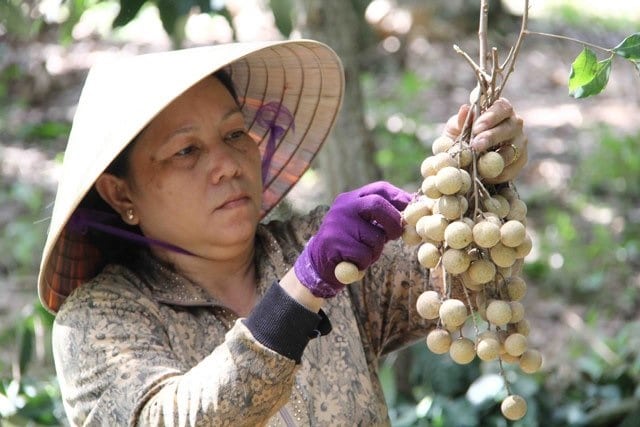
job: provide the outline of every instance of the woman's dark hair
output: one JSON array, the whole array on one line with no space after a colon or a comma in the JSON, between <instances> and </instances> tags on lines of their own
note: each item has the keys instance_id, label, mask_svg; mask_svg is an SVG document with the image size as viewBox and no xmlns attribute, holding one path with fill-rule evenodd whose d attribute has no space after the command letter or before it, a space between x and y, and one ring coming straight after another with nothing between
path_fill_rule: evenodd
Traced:
<instances>
[{"instance_id":1,"label":"woman's dark hair","mask_svg":"<svg viewBox=\"0 0 640 427\"><path fill-rule=\"evenodd\" d=\"M139 273L143 273L143 254L148 251L148 247L111 233L100 231L90 227L86 234L90 242L101 251L105 264L119 264ZM108 225L114 226L131 233L142 235L140 228L125 223L117 212L101 197L93 186L81 202L79 207L88 211L97 211L108 214L113 219ZM128 178L130 173L130 154L138 138L139 133L118 155L104 171L120 178ZM229 73L222 68L211 75L221 82L238 103L237 93Z\"/></svg>"}]
</instances>

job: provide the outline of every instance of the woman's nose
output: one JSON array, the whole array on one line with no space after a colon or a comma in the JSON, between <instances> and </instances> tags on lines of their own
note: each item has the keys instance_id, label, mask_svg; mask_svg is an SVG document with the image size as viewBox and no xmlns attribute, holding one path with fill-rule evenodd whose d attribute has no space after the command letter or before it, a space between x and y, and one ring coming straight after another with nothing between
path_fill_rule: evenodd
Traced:
<instances>
[{"instance_id":1,"label":"woman's nose","mask_svg":"<svg viewBox=\"0 0 640 427\"><path fill-rule=\"evenodd\" d=\"M211 183L216 184L226 179L236 176L240 173L240 165L236 157L239 153L234 152L233 148L228 146L227 144L222 144L210 150L209 151L209 158L207 162L209 169L209 178Z\"/></svg>"}]
</instances>

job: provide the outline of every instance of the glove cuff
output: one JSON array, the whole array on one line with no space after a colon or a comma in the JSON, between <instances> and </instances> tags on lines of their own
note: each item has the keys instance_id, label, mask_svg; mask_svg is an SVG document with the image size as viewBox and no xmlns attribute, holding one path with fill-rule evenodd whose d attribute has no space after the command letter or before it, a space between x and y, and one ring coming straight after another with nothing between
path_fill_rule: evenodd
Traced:
<instances>
[{"instance_id":1,"label":"glove cuff","mask_svg":"<svg viewBox=\"0 0 640 427\"><path fill-rule=\"evenodd\" d=\"M316 297L327 299L333 297L343 289L345 285L336 285L325 282L318 274L314 266L308 250L308 245L312 242L310 240L305 248L297 259L294 265L294 272L299 281Z\"/></svg>"}]
</instances>

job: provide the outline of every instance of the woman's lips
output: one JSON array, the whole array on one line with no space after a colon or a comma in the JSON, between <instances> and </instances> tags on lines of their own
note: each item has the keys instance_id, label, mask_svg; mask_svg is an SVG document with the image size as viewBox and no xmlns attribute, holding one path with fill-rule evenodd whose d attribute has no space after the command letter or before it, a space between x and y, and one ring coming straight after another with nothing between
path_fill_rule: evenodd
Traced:
<instances>
[{"instance_id":1,"label":"woman's lips","mask_svg":"<svg viewBox=\"0 0 640 427\"><path fill-rule=\"evenodd\" d=\"M217 209L232 209L243 206L247 203L249 202L249 198L246 196L237 196L239 197L235 197L231 198L218 207Z\"/></svg>"}]
</instances>

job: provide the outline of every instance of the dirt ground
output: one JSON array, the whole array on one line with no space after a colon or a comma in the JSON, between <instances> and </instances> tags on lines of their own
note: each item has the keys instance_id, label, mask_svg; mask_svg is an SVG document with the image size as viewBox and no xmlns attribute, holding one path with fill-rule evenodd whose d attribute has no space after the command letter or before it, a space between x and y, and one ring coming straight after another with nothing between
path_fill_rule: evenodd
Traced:
<instances>
[{"instance_id":1,"label":"dirt ground","mask_svg":"<svg viewBox=\"0 0 640 427\"><path fill-rule=\"evenodd\" d=\"M615 62L608 89L597 98L577 101L567 96L566 81L572 59L581 51L579 45L531 36L524 43L516 69L503 95L510 99L524 120L529 140L529 163L517 183L522 198L539 191L563 192L575 166L577 151L588 150L596 143L593 128L599 124L607 124L622 134L638 133L640 127L640 78L633 68L621 61ZM27 108L15 106L8 109L5 121L7 130L0 137L1 180L18 180L36 184L45 190L47 212L43 212L43 219L48 215L56 184L57 168L53 157L63 150L65 140L50 141L45 144L20 140L13 132L26 124L71 119L88 65L98 58L158 49L158 46L128 44L118 46L89 39L66 48L53 44L36 44L5 52L4 61L16 60L25 63L32 77L30 83L18 89L17 96L35 100L34 106ZM414 46L415 55L406 59L407 65L437 83L425 94L429 115L425 120L434 123L442 123L467 99L472 77L468 65L452 51L451 40L423 41ZM540 299L532 283L525 304L532 326L532 344L542 349L549 366L566 366L566 361L558 350L563 348L567 334L581 334L583 307L571 307L560 301ZM5 290L5 298L0 298L0 317L3 324L17 314L16 310L35 298L36 271L16 276L10 272L0 272L0 288ZM594 43L612 47L621 40L620 34L601 33L576 34ZM291 195L293 205L306 206L313 197L308 187L302 186ZM0 206L0 228L18 214L10 202ZM459 44L472 50L477 42L473 37ZM44 62L55 63L56 75L44 69ZM565 327L557 327L559 318Z\"/></svg>"}]
</instances>

